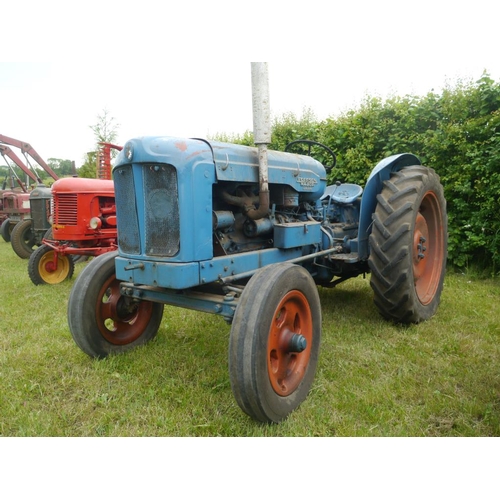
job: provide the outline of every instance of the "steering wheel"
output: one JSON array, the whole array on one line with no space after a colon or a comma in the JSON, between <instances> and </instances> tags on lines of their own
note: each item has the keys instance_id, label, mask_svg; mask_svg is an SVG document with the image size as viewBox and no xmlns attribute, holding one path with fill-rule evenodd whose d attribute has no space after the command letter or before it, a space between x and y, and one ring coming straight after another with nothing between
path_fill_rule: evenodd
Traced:
<instances>
[{"instance_id":1,"label":"steering wheel","mask_svg":"<svg viewBox=\"0 0 500 500\"><path fill-rule=\"evenodd\" d=\"M334 152L330 148L323 144L315 141L304 139L299 139L289 143L285 148L285 152L289 152L295 145L299 144L303 144L307 145L307 155L312 156L311 152L312 146L318 146L326 151L330 154L334 162L329 166L325 166L326 171L329 172L335 167L336 163L336 156Z\"/></svg>"}]
</instances>

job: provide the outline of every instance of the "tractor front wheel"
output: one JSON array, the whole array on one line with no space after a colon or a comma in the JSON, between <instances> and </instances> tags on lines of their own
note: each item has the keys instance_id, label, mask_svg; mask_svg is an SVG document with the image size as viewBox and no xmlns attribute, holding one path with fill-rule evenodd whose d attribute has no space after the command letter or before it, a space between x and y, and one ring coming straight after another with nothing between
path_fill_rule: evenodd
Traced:
<instances>
[{"instance_id":1,"label":"tractor front wheel","mask_svg":"<svg viewBox=\"0 0 500 500\"><path fill-rule=\"evenodd\" d=\"M11 235L11 244L14 251L21 259L28 259L38 245L36 243L36 238L32 228L32 219L24 219L16 224L13 229Z\"/></svg>"},{"instance_id":2,"label":"tractor front wheel","mask_svg":"<svg viewBox=\"0 0 500 500\"><path fill-rule=\"evenodd\" d=\"M321 332L321 309L317 288L310 274L300 266L287 263L282 263L261 268L250 280L243 291L234 316L230 335L229 356L229 369L232 391L237 402L243 411L256 420L264 422L278 422L283 420L306 399L314 379L318 360Z\"/></svg>"},{"instance_id":3,"label":"tractor front wheel","mask_svg":"<svg viewBox=\"0 0 500 500\"><path fill-rule=\"evenodd\" d=\"M7 242L7 243L11 241L11 235L13 227L9 218L6 218L2 223L0 227L0 233L5 242Z\"/></svg>"},{"instance_id":4,"label":"tractor front wheel","mask_svg":"<svg viewBox=\"0 0 500 500\"><path fill-rule=\"evenodd\" d=\"M103 358L111 354L115 354L127 351L139 345L145 344L156 336L162 319L164 305L147 301L142 301L120 295L120 281L116 279L114 260L118 252L113 251L94 258L81 272L72 288L68 303L68 323L73 338L77 345L87 354L92 357Z\"/></svg>"},{"instance_id":5,"label":"tractor front wheel","mask_svg":"<svg viewBox=\"0 0 500 500\"><path fill-rule=\"evenodd\" d=\"M431 317L436 311L439 304L445 275L447 255L447 224L446 203L439 177L434 170L423 166L412 166L395 173L384 184L382 191L377 198L377 205L373 220L373 226L370 238L370 253L369 264L371 271L371 286L374 292L374 302L383 316L398 323L417 323Z\"/></svg>"},{"instance_id":6,"label":"tractor front wheel","mask_svg":"<svg viewBox=\"0 0 500 500\"><path fill-rule=\"evenodd\" d=\"M57 252L47 245L43 244L30 255L28 265L28 273L31 280L35 285L50 284L57 284L72 277L74 272L74 263L71 257L65 254Z\"/></svg>"}]
</instances>

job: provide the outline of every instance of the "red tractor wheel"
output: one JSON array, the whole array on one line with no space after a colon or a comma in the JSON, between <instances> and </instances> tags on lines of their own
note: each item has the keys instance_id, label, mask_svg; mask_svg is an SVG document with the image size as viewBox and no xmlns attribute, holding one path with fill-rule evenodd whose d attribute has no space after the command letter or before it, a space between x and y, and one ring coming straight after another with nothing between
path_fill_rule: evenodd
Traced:
<instances>
[{"instance_id":1,"label":"red tractor wheel","mask_svg":"<svg viewBox=\"0 0 500 500\"><path fill-rule=\"evenodd\" d=\"M44 244L39 247L30 255L28 263L28 273L32 282L36 285L49 284L57 284L72 277L74 272L74 263L70 256L56 252L50 247Z\"/></svg>"},{"instance_id":2,"label":"red tractor wheel","mask_svg":"<svg viewBox=\"0 0 500 500\"><path fill-rule=\"evenodd\" d=\"M417 323L431 317L436 311L439 304L445 276L447 253L447 224L446 203L438 175L432 169L421 166L406 167L393 175L390 180L384 183L384 187L378 199L370 241L370 253L369 264L371 271L371 285L374 292L376 305L384 317L400 323Z\"/></svg>"},{"instance_id":3,"label":"red tractor wheel","mask_svg":"<svg viewBox=\"0 0 500 500\"><path fill-rule=\"evenodd\" d=\"M156 336L163 314L163 304L138 300L120 295L120 281L116 280L114 260L118 252L114 251L103 254L93 259L83 270L78 277L71 291L68 304L68 321L71 333L77 345L90 356L100 358L126 351L151 340Z\"/></svg>"},{"instance_id":4,"label":"red tractor wheel","mask_svg":"<svg viewBox=\"0 0 500 500\"><path fill-rule=\"evenodd\" d=\"M302 267L288 263L282 263L262 268L252 278L244 289L232 323L229 352L229 368L231 384L235 398L242 410L256 420L267 422L278 422L284 419L303 402L310 390L315 374L318 359L321 331L321 309L317 288L310 274Z\"/></svg>"}]
</instances>

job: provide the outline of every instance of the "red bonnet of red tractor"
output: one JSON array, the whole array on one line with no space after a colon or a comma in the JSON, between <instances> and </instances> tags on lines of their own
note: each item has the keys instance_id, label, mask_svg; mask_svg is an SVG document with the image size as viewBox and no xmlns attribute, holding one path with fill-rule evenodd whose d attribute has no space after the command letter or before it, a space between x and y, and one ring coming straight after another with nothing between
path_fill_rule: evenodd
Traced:
<instances>
[{"instance_id":1,"label":"red bonnet of red tractor","mask_svg":"<svg viewBox=\"0 0 500 500\"><path fill-rule=\"evenodd\" d=\"M52 187L54 206L52 231L54 239L66 241L83 240L91 240L107 238L116 238L116 213L113 181L109 180L78 178L63 178L55 182Z\"/></svg>"}]
</instances>

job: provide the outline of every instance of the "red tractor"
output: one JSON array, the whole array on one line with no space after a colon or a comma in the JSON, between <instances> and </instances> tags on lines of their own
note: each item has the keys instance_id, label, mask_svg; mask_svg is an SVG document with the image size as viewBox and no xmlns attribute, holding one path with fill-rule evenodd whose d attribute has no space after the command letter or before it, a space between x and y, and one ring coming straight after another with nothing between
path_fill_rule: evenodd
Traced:
<instances>
[{"instance_id":1,"label":"red tractor","mask_svg":"<svg viewBox=\"0 0 500 500\"><path fill-rule=\"evenodd\" d=\"M93 257L117 249L117 234L114 184L111 178L111 148L120 151L123 147L108 143L101 143L103 147L98 155L97 174L100 179L74 178L62 178L55 182L52 187L53 218L52 223L53 238L43 238L42 243L30 256L27 270L34 285L59 283L73 275L76 257Z\"/></svg>"},{"instance_id":2,"label":"red tractor","mask_svg":"<svg viewBox=\"0 0 500 500\"><path fill-rule=\"evenodd\" d=\"M41 238L50 227L50 201L51 195L50 188L44 185L37 173L37 169L31 163L29 158L35 161L52 179L57 181L58 177L29 143L0 134L0 153L6 160L6 156L22 170L33 182L36 187L29 193L25 185L17 178L20 189L16 188L4 193L5 200L3 204L2 215L3 220L0 231L5 241L10 241L15 252L20 258L28 258L34 247L41 244ZM26 160L26 165L20 159L7 145L13 146L21 150ZM14 169L7 163L14 176Z\"/></svg>"},{"instance_id":3,"label":"red tractor","mask_svg":"<svg viewBox=\"0 0 500 500\"><path fill-rule=\"evenodd\" d=\"M27 176L36 183L38 179L26 166L11 149L3 144L0 144L0 153L4 159L10 172L10 188L7 188L7 175L3 183L0 198L0 233L6 242L11 242L11 234L15 225L30 213L30 195L28 191L28 187L17 175L12 166L7 159L7 157L22 170Z\"/></svg>"}]
</instances>

